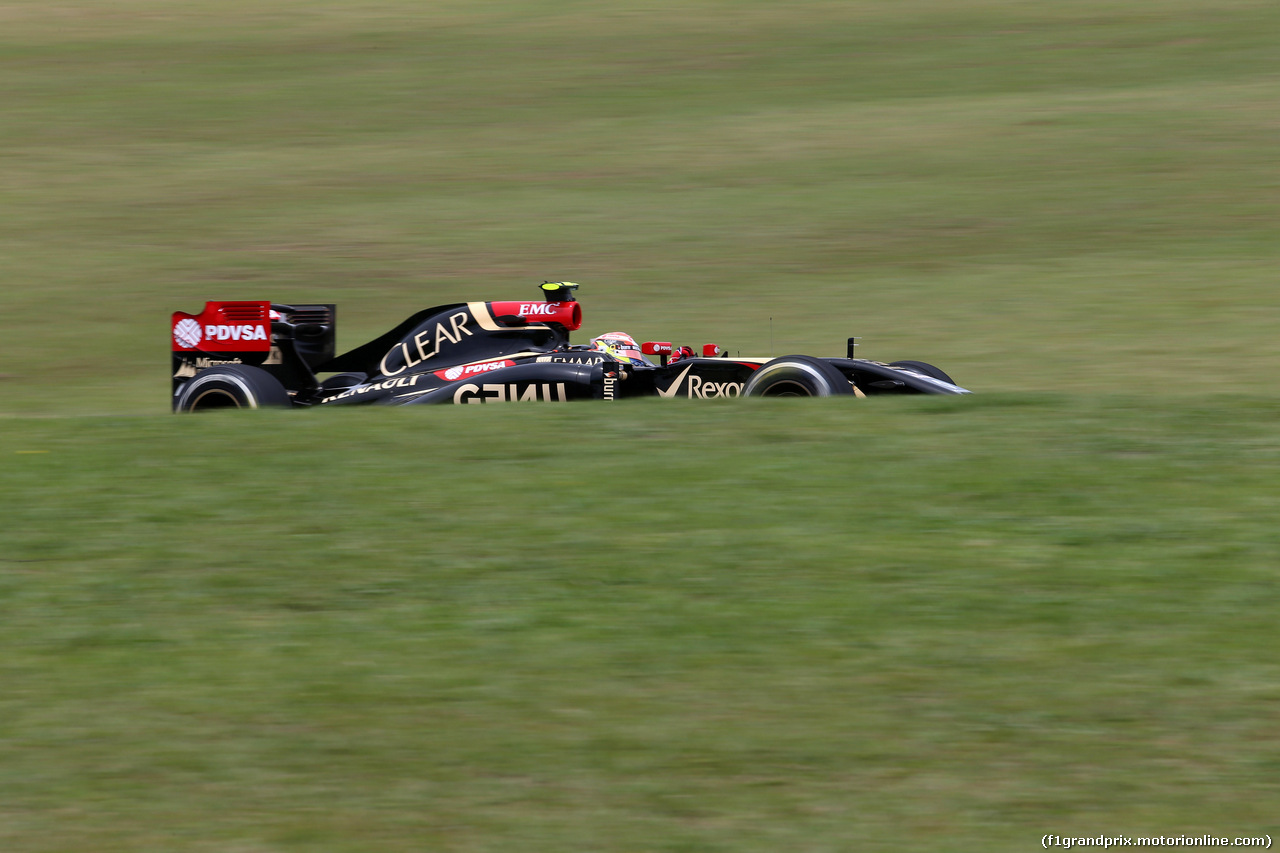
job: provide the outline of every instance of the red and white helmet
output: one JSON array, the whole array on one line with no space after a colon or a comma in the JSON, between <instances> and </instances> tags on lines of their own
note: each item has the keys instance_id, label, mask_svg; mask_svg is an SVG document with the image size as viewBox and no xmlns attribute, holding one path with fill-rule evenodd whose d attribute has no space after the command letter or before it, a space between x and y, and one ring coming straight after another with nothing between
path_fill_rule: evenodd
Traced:
<instances>
[{"instance_id":1,"label":"red and white helmet","mask_svg":"<svg viewBox=\"0 0 1280 853\"><path fill-rule=\"evenodd\" d=\"M592 339L590 346L593 350L604 352L619 361L630 364L644 365L649 363L643 356L640 346L630 334L619 332L609 332Z\"/></svg>"}]
</instances>

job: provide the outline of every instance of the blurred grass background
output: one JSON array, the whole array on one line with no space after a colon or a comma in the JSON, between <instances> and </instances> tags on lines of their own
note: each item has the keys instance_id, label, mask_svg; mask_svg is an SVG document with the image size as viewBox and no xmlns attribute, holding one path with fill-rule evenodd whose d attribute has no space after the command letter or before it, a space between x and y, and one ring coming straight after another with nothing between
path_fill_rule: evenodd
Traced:
<instances>
[{"instance_id":1,"label":"blurred grass background","mask_svg":"<svg viewBox=\"0 0 1280 853\"><path fill-rule=\"evenodd\" d=\"M895 2L294 2L0 2L0 460L0 848L7 851L552 850L1028 850L1043 834L1276 833L1280 761L1276 613L1276 299L1280 8L1271 2L926 0ZM835 354L857 333L868 357L934 361L980 395L964 400L787 401L293 413L183 419L168 417L168 315L216 297L339 302L339 346L350 347L436 302L530 297L538 281L580 280L588 334L610 330L758 353L773 351Z\"/></svg>"},{"instance_id":2,"label":"blurred grass background","mask_svg":"<svg viewBox=\"0 0 1280 853\"><path fill-rule=\"evenodd\" d=\"M868 356L933 360L973 386L1008 390L1127 391L1133 387L1250 390L1256 381L1240 360L1263 372L1280 369L1272 313L1276 251L1278 13L1273 2L895 2L360 2L0 2L5 84L3 223L4 410L58 412L157 412L167 404L154 390L171 310L196 310L208 297L340 302L340 346L359 344L418 307L461 298L518 298L546 277L583 281L589 334L621 326L641 337L712 340L743 351L768 349L768 317L773 316L775 350L838 354L847 335L862 335Z\"/></svg>"}]
</instances>

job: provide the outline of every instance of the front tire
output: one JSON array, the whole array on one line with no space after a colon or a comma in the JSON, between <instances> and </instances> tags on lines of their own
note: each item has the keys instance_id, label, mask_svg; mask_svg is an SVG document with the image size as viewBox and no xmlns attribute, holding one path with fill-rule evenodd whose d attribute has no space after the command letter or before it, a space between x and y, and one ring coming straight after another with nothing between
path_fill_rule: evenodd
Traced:
<instances>
[{"instance_id":1,"label":"front tire","mask_svg":"<svg viewBox=\"0 0 1280 853\"><path fill-rule=\"evenodd\" d=\"M192 412L226 409L286 408L292 406L289 394L281 382L265 370L250 365L223 365L206 369L183 385L174 399L173 407L175 412Z\"/></svg>"},{"instance_id":2,"label":"front tire","mask_svg":"<svg viewBox=\"0 0 1280 853\"><path fill-rule=\"evenodd\" d=\"M840 371L826 361L808 356L793 355L778 358L765 364L754 373L744 388L743 396L778 397L822 397L854 393L851 383Z\"/></svg>"}]
</instances>

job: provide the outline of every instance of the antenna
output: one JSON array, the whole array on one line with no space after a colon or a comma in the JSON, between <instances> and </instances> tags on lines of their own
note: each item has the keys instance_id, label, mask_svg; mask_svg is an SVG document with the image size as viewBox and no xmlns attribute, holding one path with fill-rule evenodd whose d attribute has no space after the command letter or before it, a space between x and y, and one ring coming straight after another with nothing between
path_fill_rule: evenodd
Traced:
<instances>
[{"instance_id":1,"label":"antenna","mask_svg":"<svg viewBox=\"0 0 1280 853\"><path fill-rule=\"evenodd\" d=\"M770 323L770 348L769 350L771 358L775 352L774 347L773 324L773 320L772 315L769 319Z\"/></svg>"}]
</instances>

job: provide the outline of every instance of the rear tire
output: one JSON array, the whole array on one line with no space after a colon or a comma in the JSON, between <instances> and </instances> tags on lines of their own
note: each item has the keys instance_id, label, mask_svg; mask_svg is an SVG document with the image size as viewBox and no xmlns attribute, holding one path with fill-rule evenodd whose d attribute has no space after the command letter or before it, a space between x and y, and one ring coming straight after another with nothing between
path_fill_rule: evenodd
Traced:
<instances>
[{"instance_id":1,"label":"rear tire","mask_svg":"<svg viewBox=\"0 0 1280 853\"><path fill-rule=\"evenodd\" d=\"M951 384L956 384L954 380L939 368L930 364L924 362L907 360L891 362L889 366L902 367Z\"/></svg>"},{"instance_id":2,"label":"rear tire","mask_svg":"<svg viewBox=\"0 0 1280 853\"><path fill-rule=\"evenodd\" d=\"M822 397L854 393L850 381L836 368L824 360L806 356L793 355L779 358L765 364L754 373L744 388L743 396L778 397Z\"/></svg>"},{"instance_id":3,"label":"rear tire","mask_svg":"<svg viewBox=\"0 0 1280 853\"><path fill-rule=\"evenodd\" d=\"M206 369L183 385L174 399L174 412L192 412L226 409L286 408L292 406L289 394L281 382L265 370L250 365L224 365Z\"/></svg>"}]
</instances>

